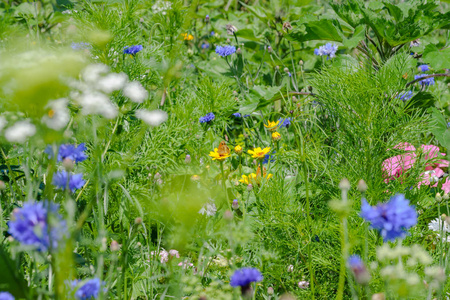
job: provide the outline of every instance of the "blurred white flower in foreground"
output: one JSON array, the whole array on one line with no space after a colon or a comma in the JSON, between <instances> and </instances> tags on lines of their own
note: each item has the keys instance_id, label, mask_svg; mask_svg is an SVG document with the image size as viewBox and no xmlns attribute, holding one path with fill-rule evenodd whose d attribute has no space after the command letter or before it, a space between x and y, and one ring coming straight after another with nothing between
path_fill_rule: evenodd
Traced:
<instances>
[{"instance_id":1,"label":"blurred white flower in foreground","mask_svg":"<svg viewBox=\"0 0 450 300\"><path fill-rule=\"evenodd\" d=\"M22 120L24 121L19 121L14 124L14 125L10 127L5 130L5 138L10 142L20 143L24 143L28 138L32 136L36 133L36 129L35 125L31 124L29 120Z\"/></svg>"},{"instance_id":2,"label":"blurred white flower in foreground","mask_svg":"<svg viewBox=\"0 0 450 300\"><path fill-rule=\"evenodd\" d=\"M109 67L103 64L93 64L89 65L83 70L82 77L86 82L95 83L96 85L97 81L102 77L100 76L109 72Z\"/></svg>"},{"instance_id":3,"label":"blurred white flower in foreground","mask_svg":"<svg viewBox=\"0 0 450 300\"><path fill-rule=\"evenodd\" d=\"M149 111L141 109L137 109L135 113L136 117L151 126L158 126L164 122L168 119L168 115L167 112L161 110L157 110Z\"/></svg>"},{"instance_id":4,"label":"blurred white flower in foreground","mask_svg":"<svg viewBox=\"0 0 450 300\"><path fill-rule=\"evenodd\" d=\"M111 93L118 90L122 89L127 81L128 81L128 77L126 74L122 73L111 73L99 79L99 80L97 84L99 89L104 92L107 93Z\"/></svg>"},{"instance_id":5,"label":"blurred white flower in foreground","mask_svg":"<svg viewBox=\"0 0 450 300\"><path fill-rule=\"evenodd\" d=\"M48 114L42 118L42 122L52 129L57 130L63 129L68 123L70 119L70 112L67 106L69 102L65 97L60 99L49 102L46 106L46 108L50 108Z\"/></svg>"},{"instance_id":6,"label":"blurred white flower in foreground","mask_svg":"<svg viewBox=\"0 0 450 300\"><path fill-rule=\"evenodd\" d=\"M137 103L141 103L148 98L148 93L142 85L138 82L136 80L125 85L124 89L123 90L123 94L127 97L132 101Z\"/></svg>"},{"instance_id":7,"label":"blurred white flower in foreground","mask_svg":"<svg viewBox=\"0 0 450 300\"><path fill-rule=\"evenodd\" d=\"M86 115L93 114L99 114L109 119L115 118L118 114L118 110L114 104L109 100L109 97L99 92L91 92L82 94L74 99L82 106L82 113Z\"/></svg>"}]
</instances>

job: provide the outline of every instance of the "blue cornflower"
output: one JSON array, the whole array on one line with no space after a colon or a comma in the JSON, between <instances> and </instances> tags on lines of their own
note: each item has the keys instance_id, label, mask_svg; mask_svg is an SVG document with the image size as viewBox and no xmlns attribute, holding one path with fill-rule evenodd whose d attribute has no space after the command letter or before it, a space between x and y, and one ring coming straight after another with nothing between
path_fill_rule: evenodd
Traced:
<instances>
[{"instance_id":1,"label":"blue cornflower","mask_svg":"<svg viewBox=\"0 0 450 300\"><path fill-rule=\"evenodd\" d=\"M430 70L428 65L420 65L418 68L418 70L422 72L426 72Z\"/></svg>"},{"instance_id":2,"label":"blue cornflower","mask_svg":"<svg viewBox=\"0 0 450 300\"><path fill-rule=\"evenodd\" d=\"M428 86L433 85L435 84L435 80L434 77L430 77L432 78L427 78L419 81L418 83L422 85L423 86ZM420 75L415 75L414 79L415 79L421 78L429 75L425 74L418 74Z\"/></svg>"},{"instance_id":3,"label":"blue cornflower","mask_svg":"<svg viewBox=\"0 0 450 300\"><path fill-rule=\"evenodd\" d=\"M330 43L325 44L327 45L321 46L318 48L314 49L314 54L320 56L327 56L327 60L331 58L335 57L335 54L338 49L338 46L334 44Z\"/></svg>"},{"instance_id":4,"label":"blue cornflower","mask_svg":"<svg viewBox=\"0 0 450 300\"><path fill-rule=\"evenodd\" d=\"M136 45L129 47L125 47L123 51L124 54L127 54L134 55L142 50L143 50L143 46L141 45Z\"/></svg>"},{"instance_id":5,"label":"blue cornflower","mask_svg":"<svg viewBox=\"0 0 450 300\"><path fill-rule=\"evenodd\" d=\"M397 95L396 98L400 99L404 101L406 101L412 98L413 97L413 93L414 92L410 91L405 92L407 91L403 92Z\"/></svg>"},{"instance_id":6,"label":"blue cornflower","mask_svg":"<svg viewBox=\"0 0 450 300\"><path fill-rule=\"evenodd\" d=\"M282 118L281 118L277 121L279 121L279 128L284 127L286 127L290 125L291 119L290 117L284 119Z\"/></svg>"},{"instance_id":7,"label":"blue cornflower","mask_svg":"<svg viewBox=\"0 0 450 300\"><path fill-rule=\"evenodd\" d=\"M357 255L350 255L348 259L348 264L351 269L359 269L364 267L364 264L361 258Z\"/></svg>"},{"instance_id":8,"label":"blue cornflower","mask_svg":"<svg viewBox=\"0 0 450 300\"><path fill-rule=\"evenodd\" d=\"M62 237L66 228L66 224L62 217L57 213L58 205L51 204L48 202L29 202L24 203L23 208L15 209L11 219L8 223L8 231L16 240L25 245L35 246L40 251L45 251L49 248L51 244L54 249L58 246L58 242ZM54 221L56 224L49 229L48 222L50 220Z\"/></svg>"},{"instance_id":9,"label":"blue cornflower","mask_svg":"<svg viewBox=\"0 0 450 300\"><path fill-rule=\"evenodd\" d=\"M0 300L13 300L15 299L10 293L6 292L0 292Z\"/></svg>"},{"instance_id":10,"label":"blue cornflower","mask_svg":"<svg viewBox=\"0 0 450 300\"><path fill-rule=\"evenodd\" d=\"M241 114L239 113L233 113L232 115L237 118L240 118L241 116Z\"/></svg>"},{"instance_id":11,"label":"blue cornflower","mask_svg":"<svg viewBox=\"0 0 450 300\"><path fill-rule=\"evenodd\" d=\"M224 57L228 56L236 52L236 47L234 46L228 45L224 45L226 46L216 46L216 50L215 51L219 56Z\"/></svg>"},{"instance_id":12,"label":"blue cornflower","mask_svg":"<svg viewBox=\"0 0 450 300\"><path fill-rule=\"evenodd\" d=\"M245 287L249 286L252 282L258 282L263 280L263 277L259 270L255 268L243 268L235 271L230 280L230 285L233 287Z\"/></svg>"},{"instance_id":13,"label":"blue cornflower","mask_svg":"<svg viewBox=\"0 0 450 300\"><path fill-rule=\"evenodd\" d=\"M87 149L86 148L84 143L80 143L76 148L75 145L69 144L64 144L60 146L58 154L58 162L62 161L67 158L78 163L83 161L87 159L87 155L83 152Z\"/></svg>"},{"instance_id":14,"label":"blue cornflower","mask_svg":"<svg viewBox=\"0 0 450 300\"><path fill-rule=\"evenodd\" d=\"M74 50L88 50L92 49L92 45L86 42L82 42L78 43L72 42L71 47Z\"/></svg>"},{"instance_id":15,"label":"blue cornflower","mask_svg":"<svg viewBox=\"0 0 450 300\"><path fill-rule=\"evenodd\" d=\"M249 114L247 114L242 117L246 118L244 117L250 117L252 115Z\"/></svg>"},{"instance_id":16,"label":"blue cornflower","mask_svg":"<svg viewBox=\"0 0 450 300\"><path fill-rule=\"evenodd\" d=\"M360 216L371 223L371 228L378 230L385 241L392 241L399 237L404 237L406 234L406 230L417 224L417 214L414 207L409 205L409 200L407 200L403 194L397 194L390 199L387 203L380 203L373 207L369 205L365 199L363 199Z\"/></svg>"},{"instance_id":17,"label":"blue cornflower","mask_svg":"<svg viewBox=\"0 0 450 300\"><path fill-rule=\"evenodd\" d=\"M350 255L347 261L349 267L352 271L354 275L357 282L361 284L367 284L370 280L370 274L367 269L364 263L360 257L361 256L355 255Z\"/></svg>"},{"instance_id":18,"label":"blue cornflower","mask_svg":"<svg viewBox=\"0 0 450 300\"><path fill-rule=\"evenodd\" d=\"M199 118L199 122L202 123L206 123L210 122L215 119L215 117L214 113L211 112L207 114L206 115Z\"/></svg>"},{"instance_id":19,"label":"blue cornflower","mask_svg":"<svg viewBox=\"0 0 450 300\"><path fill-rule=\"evenodd\" d=\"M63 170L64 171L59 171L54 175L52 184L63 190L65 190L68 184L70 190L73 192L77 189L80 189L85 184L85 180L83 179L83 175L82 173L74 174L70 174ZM69 181L68 183L68 176L70 176Z\"/></svg>"},{"instance_id":20,"label":"blue cornflower","mask_svg":"<svg viewBox=\"0 0 450 300\"><path fill-rule=\"evenodd\" d=\"M75 292L75 296L77 300L86 300L94 298L95 299L98 297L100 290L102 284L99 278L95 278L87 281ZM79 282L80 281L75 281L75 287Z\"/></svg>"},{"instance_id":21,"label":"blue cornflower","mask_svg":"<svg viewBox=\"0 0 450 300\"><path fill-rule=\"evenodd\" d=\"M264 157L263 164L267 164L270 160L271 163L275 161L275 155L276 151L273 151L273 154L266 154Z\"/></svg>"},{"instance_id":22,"label":"blue cornflower","mask_svg":"<svg viewBox=\"0 0 450 300\"><path fill-rule=\"evenodd\" d=\"M215 35L215 32L213 31L211 31L210 35L213 36Z\"/></svg>"},{"instance_id":23,"label":"blue cornflower","mask_svg":"<svg viewBox=\"0 0 450 300\"><path fill-rule=\"evenodd\" d=\"M206 42L202 44L201 47L203 49L205 49L209 48L209 43L206 43Z\"/></svg>"}]
</instances>

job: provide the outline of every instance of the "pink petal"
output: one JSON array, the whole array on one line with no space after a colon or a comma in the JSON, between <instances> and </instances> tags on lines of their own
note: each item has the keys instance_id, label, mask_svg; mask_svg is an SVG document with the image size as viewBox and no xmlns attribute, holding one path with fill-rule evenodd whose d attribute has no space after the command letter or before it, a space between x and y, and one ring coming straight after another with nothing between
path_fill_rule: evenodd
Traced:
<instances>
[{"instance_id":1,"label":"pink petal","mask_svg":"<svg viewBox=\"0 0 450 300\"><path fill-rule=\"evenodd\" d=\"M450 193L450 182L449 177L447 177L445 182L442 186L442 190L444 190L444 193L448 193L446 194Z\"/></svg>"},{"instance_id":2,"label":"pink petal","mask_svg":"<svg viewBox=\"0 0 450 300\"><path fill-rule=\"evenodd\" d=\"M408 151L415 151L416 149L412 144L405 142L406 143L401 143L393 147L393 149L398 149ZM388 150L390 150L389 148Z\"/></svg>"},{"instance_id":3,"label":"pink petal","mask_svg":"<svg viewBox=\"0 0 450 300\"><path fill-rule=\"evenodd\" d=\"M431 159L437 157L439 152L439 148L437 146L431 145L422 145L421 148L422 148L425 155L425 159Z\"/></svg>"}]
</instances>

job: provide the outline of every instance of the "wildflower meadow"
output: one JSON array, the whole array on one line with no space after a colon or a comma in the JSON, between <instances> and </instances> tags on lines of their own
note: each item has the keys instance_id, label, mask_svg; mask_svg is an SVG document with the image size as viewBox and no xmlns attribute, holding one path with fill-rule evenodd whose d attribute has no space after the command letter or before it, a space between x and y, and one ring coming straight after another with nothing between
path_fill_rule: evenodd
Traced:
<instances>
[{"instance_id":1,"label":"wildflower meadow","mask_svg":"<svg viewBox=\"0 0 450 300\"><path fill-rule=\"evenodd\" d=\"M158 299L231 300L359 299L366 300L409 299L450 299L450 199L450 0L172 0L1 0L0 13L0 300L93 299L154 300Z\"/></svg>"}]
</instances>

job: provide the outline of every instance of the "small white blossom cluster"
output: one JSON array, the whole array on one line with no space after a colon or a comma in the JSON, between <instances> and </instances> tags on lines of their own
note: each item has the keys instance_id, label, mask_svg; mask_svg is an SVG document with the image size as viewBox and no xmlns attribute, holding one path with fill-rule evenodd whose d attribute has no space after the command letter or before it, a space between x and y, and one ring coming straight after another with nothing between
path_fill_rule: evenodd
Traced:
<instances>
[{"instance_id":1,"label":"small white blossom cluster","mask_svg":"<svg viewBox=\"0 0 450 300\"><path fill-rule=\"evenodd\" d=\"M167 263L169 260L169 259L173 257L180 258L179 253L177 250L172 249L168 251L167 251L164 249L163 249L159 252L160 262L163 264ZM153 256L157 254L155 251L152 251L151 254Z\"/></svg>"},{"instance_id":2,"label":"small white blossom cluster","mask_svg":"<svg viewBox=\"0 0 450 300\"><path fill-rule=\"evenodd\" d=\"M441 218L437 218L433 220L428 224L428 228L433 231L438 232L437 237L440 238L441 229L444 235L443 240L444 241L450 242L450 237L448 233L450 233L450 225L446 222L448 221L442 221Z\"/></svg>"},{"instance_id":3,"label":"small white blossom cluster","mask_svg":"<svg viewBox=\"0 0 450 300\"><path fill-rule=\"evenodd\" d=\"M158 14L156 13L161 13L164 15L166 15L167 11L171 9L172 5L173 4L169 1L158 0L152 7L153 13Z\"/></svg>"},{"instance_id":4,"label":"small white blossom cluster","mask_svg":"<svg viewBox=\"0 0 450 300\"><path fill-rule=\"evenodd\" d=\"M203 215L205 215L205 214L210 217L215 216L217 209L214 203L210 202L208 203L207 203L200 209L199 213Z\"/></svg>"}]
</instances>

